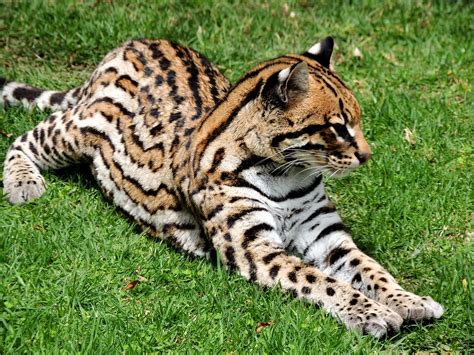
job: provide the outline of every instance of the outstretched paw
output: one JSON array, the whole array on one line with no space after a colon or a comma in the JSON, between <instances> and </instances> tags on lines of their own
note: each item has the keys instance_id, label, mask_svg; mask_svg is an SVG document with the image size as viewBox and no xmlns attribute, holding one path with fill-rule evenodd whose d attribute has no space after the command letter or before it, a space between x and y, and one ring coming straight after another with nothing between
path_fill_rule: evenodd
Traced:
<instances>
[{"instance_id":1,"label":"outstretched paw","mask_svg":"<svg viewBox=\"0 0 474 355\"><path fill-rule=\"evenodd\" d=\"M404 320L415 320L413 321L436 319L440 318L444 312L443 308L440 304L436 302L430 297L421 297L406 291L396 291L387 296L384 303L400 315Z\"/></svg>"},{"instance_id":2,"label":"outstretched paw","mask_svg":"<svg viewBox=\"0 0 474 355\"><path fill-rule=\"evenodd\" d=\"M365 334L371 335L377 338L381 338L389 334L396 333L399 331L403 321L402 317L391 309L385 306L363 296L361 296L356 299L351 300L350 305L342 308L339 312L339 316L349 330L361 331Z\"/></svg>"},{"instance_id":3,"label":"outstretched paw","mask_svg":"<svg viewBox=\"0 0 474 355\"><path fill-rule=\"evenodd\" d=\"M44 179L41 175L31 174L19 174L13 178L11 177L6 177L4 180L4 192L6 196L8 201L13 204L21 204L32 200L39 197L44 193L46 188Z\"/></svg>"}]
</instances>

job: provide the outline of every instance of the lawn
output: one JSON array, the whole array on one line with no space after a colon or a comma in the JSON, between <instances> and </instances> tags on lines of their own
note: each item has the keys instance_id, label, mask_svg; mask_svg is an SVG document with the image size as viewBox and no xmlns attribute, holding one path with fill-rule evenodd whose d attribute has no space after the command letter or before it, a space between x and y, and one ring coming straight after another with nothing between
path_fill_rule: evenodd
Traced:
<instances>
[{"instance_id":1,"label":"lawn","mask_svg":"<svg viewBox=\"0 0 474 355\"><path fill-rule=\"evenodd\" d=\"M317 1L260 2L252 1L196 1L144 2L114 1L57 2L55 6L36 1L0 2L0 76L54 89L64 89L80 85L106 52L128 39L144 37L171 39L203 52L220 67L232 82L260 61L289 52L301 52L326 35L334 35L338 46L335 57L336 69L355 92L363 109L364 130L375 155L368 165L343 180L328 181L328 191L362 249L382 263L409 291L433 297L445 306L444 318L429 324L406 324L399 335L380 341L348 331L321 310L274 289L264 290L203 260L189 258L161 243L150 240L103 199L85 167L45 174L49 189L43 197L25 206L12 206L0 197L0 353L53 353L64 352L111 353L175 352L340 353L369 353L385 351L462 351L468 353L474 351L474 303L472 279L474 255L472 213L474 113L472 87L474 76L474 5L468 1ZM43 112L0 107L0 160L16 136L30 129L47 115ZM269 322L268 327L256 327L260 322Z\"/></svg>"}]
</instances>

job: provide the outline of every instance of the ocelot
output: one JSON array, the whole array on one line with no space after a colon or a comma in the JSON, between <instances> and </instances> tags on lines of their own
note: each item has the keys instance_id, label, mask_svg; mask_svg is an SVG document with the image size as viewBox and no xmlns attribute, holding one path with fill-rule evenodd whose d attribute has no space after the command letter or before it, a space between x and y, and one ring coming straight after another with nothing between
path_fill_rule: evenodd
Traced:
<instances>
[{"instance_id":1,"label":"ocelot","mask_svg":"<svg viewBox=\"0 0 474 355\"><path fill-rule=\"evenodd\" d=\"M20 103L56 110L48 118L14 141L7 153L4 165L4 192L11 203L24 203L43 195L46 185L39 170L63 168L83 161L87 161L104 195L151 235L165 240L191 255L210 257L217 252L228 268L261 285L272 287L277 284L297 297L320 305L348 326L380 338L390 331L398 331L404 319L420 320L440 317L444 309L429 297L421 297L404 290L387 271L357 248L324 190L322 175L342 176L357 168L370 158L371 152L360 127L361 110L353 94L329 65L334 42L330 36L300 55L285 55L262 63L246 73L231 88L227 80L209 60L194 50L165 40L133 40L110 52L81 87L65 92L53 92L2 79L1 101L6 105Z\"/></svg>"}]
</instances>

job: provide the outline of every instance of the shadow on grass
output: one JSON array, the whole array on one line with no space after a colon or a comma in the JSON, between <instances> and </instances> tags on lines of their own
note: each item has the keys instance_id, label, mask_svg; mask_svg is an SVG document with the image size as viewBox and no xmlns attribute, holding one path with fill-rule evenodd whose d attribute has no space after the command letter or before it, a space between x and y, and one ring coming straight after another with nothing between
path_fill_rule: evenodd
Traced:
<instances>
[{"instance_id":1,"label":"shadow on grass","mask_svg":"<svg viewBox=\"0 0 474 355\"><path fill-rule=\"evenodd\" d=\"M56 176L65 181L77 184L81 187L88 189L95 189L100 190L99 186L96 181L94 177L88 164L84 163L79 165L68 167L52 172L52 174Z\"/></svg>"}]
</instances>

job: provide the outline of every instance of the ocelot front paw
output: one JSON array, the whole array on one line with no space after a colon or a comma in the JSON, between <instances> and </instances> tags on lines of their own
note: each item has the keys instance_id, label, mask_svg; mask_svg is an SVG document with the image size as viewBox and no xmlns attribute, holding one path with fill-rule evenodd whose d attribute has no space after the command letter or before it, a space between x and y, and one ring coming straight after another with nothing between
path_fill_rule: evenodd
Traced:
<instances>
[{"instance_id":1,"label":"ocelot front paw","mask_svg":"<svg viewBox=\"0 0 474 355\"><path fill-rule=\"evenodd\" d=\"M438 319L443 315L444 311L442 306L430 297L421 297L406 291L394 291L385 296L383 302L385 304L400 315L404 320L414 320L416 321L421 320Z\"/></svg>"},{"instance_id":2,"label":"ocelot front paw","mask_svg":"<svg viewBox=\"0 0 474 355\"><path fill-rule=\"evenodd\" d=\"M11 174L6 174L3 181L4 187L4 192L9 202L13 204L21 204L32 200L41 196L44 192L46 187L44 179L39 173L35 174L36 173L26 170L28 171L21 171Z\"/></svg>"},{"instance_id":3,"label":"ocelot front paw","mask_svg":"<svg viewBox=\"0 0 474 355\"><path fill-rule=\"evenodd\" d=\"M349 303L350 304L338 308L337 311L339 317L349 330L361 331L362 333L371 335L377 338L383 337L391 333L395 333L399 331L403 321L402 317L391 309L386 306L376 302L360 294L357 298L353 298Z\"/></svg>"}]
</instances>

